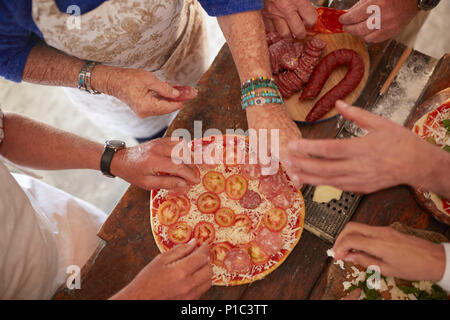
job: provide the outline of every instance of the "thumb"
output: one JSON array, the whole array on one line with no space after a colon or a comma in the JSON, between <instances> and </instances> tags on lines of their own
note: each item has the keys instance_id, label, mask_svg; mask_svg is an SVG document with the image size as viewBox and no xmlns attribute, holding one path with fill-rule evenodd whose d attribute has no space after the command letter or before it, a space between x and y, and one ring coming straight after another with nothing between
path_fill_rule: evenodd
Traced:
<instances>
[{"instance_id":1,"label":"thumb","mask_svg":"<svg viewBox=\"0 0 450 320\"><path fill-rule=\"evenodd\" d=\"M336 108L341 115L347 120L351 121L361 128L367 130L372 131L386 125L389 121L389 120L358 107L351 106L343 101L339 100L336 103Z\"/></svg>"},{"instance_id":2,"label":"thumb","mask_svg":"<svg viewBox=\"0 0 450 320\"><path fill-rule=\"evenodd\" d=\"M149 88L161 96L166 98L173 99L174 99L180 96L181 92L175 88L173 87L168 83L162 81L156 77L155 77L151 84L150 83L151 88Z\"/></svg>"},{"instance_id":3,"label":"thumb","mask_svg":"<svg viewBox=\"0 0 450 320\"><path fill-rule=\"evenodd\" d=\"M364 21L366 21L369 16L367 13L367 1L360 1L351 8L344 14L339 17L339 22L344 25L348 25L360 23Z\"/></svg>"},{"instance_id":4,"label":"thumb","mask_svg":"<svg viewBox=\"0 0 450 320\"><path fill-rule=\"evenodd\" d=\"M195 238L192 238L188 243L175 246L174 248L162 254L161 257L164 261L165 264L170 264L182 259L187 256L191 254L196 248L197 242Z\"/></svg>"}]
</instances>

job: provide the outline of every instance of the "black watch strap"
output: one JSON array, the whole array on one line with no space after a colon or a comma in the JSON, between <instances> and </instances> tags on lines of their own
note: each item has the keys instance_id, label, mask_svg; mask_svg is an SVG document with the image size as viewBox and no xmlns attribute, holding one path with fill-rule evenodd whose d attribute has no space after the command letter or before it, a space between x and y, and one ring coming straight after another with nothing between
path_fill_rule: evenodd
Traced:
<instances>
[{"instance_id":1,"label":"black watch strap","mask_svg":"<svg viewBox=\"0 0 450 320\"><path fill-rule=\"evenodd\" d=\"M113 148L112 148L105 146L105 148L101 158L100 167L101 170L104 175L112 178L116 177L110 172L110 168L113 157L117 151Z\"/></svg>"}]
</instances>

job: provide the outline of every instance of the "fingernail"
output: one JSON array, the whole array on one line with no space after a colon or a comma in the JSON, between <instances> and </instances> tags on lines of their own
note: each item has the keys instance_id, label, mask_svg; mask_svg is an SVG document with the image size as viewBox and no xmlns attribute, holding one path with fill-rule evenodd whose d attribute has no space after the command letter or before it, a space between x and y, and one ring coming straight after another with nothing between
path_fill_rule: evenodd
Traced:
<instances>
[{"instance_id":1,"label":"fingernail","mask_svg":"<svg viewBox=\"0 0 450 320\"><path fill-rule=\"evenodd\" d=\"M179 91L176 89L172 89L172 94L176 96L179 96L180 95L180 91Z\"/></svg>"},{"instance_id":2,"label":"fingernail","mask_svg":"<svg viewBox=\"0 0 450 320\"><path fill-rule=\"evenodd\" d=\"M185 187L186 185L187 184L183 181L179 182L177 184L178 187Z\"/></svg>"},{"instance_id":3,"label":"fingernail","mask_svg":"<svg viewBox=\"0 0 450 320\"><path fill-rule=\"evenodd\" d=\"M298 175L293 175L292 180L293 178L294 182L298 182L296 183L300 182L300 179Z\"/></svg>"},{"instance_id":4,"label":"fingernail","mask_svg":"<svg viewBox=\"0 0 450 320\"><path fill-rule=\"evenodd\" d=\"M192 244L196 242L196 238L192 238L188 243L188 244Z\"/></svg>"}]
</instances>

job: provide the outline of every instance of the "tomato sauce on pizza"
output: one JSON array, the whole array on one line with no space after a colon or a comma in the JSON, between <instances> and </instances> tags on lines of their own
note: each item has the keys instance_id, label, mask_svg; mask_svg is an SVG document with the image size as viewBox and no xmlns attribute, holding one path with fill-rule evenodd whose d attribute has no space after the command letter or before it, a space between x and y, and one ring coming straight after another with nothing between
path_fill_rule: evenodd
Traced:
<instances>
[{"instance_id":1,"label":"tomato sauce on pizza","mask_svg":"<svg viewBox=\"0 0 450 320\"><path fill-rule=\"evenodd\" d=\"M192 155L200 148L209 151L203 154L204 163L197 165L201 183L191 186L182 193L160 189L151 191L151 227L156 242L160 250L164 252L195 237L198 243L208 243L213 267L213 285L236 285L248 283L261 279L274 270L286 259L298 242L303 230L305 208L303 196L294 186L282 168L273 176L263 176L260 164L249 164L248 137L226 135L205 138L191 142Z\"/></svg>"}]
</instances>

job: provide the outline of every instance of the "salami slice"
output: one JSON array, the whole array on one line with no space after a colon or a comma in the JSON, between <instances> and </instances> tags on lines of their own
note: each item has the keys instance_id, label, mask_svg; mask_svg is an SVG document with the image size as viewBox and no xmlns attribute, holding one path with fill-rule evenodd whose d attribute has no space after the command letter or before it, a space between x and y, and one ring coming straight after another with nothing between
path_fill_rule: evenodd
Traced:
<instances>
[{"instance_id":1,"label":"salami slice","mask_svg":"<svg viewBox=\"0 0 450 320\"><path fill-rule=\"evenodd\" d=\"M322 50L326 48L327 44L326 42L316 37L314 37L308 41L307 46L309 46L318 50Z\"/></svg>"},{"instance_id":2,"label":"salami slice","mask_svg":"<svg viewBox=\"0 0 450 320\"><path fill-rule=\"evenodd\" d=\"M285 69L290 70L294 70L298 65L298 61L297 56L296 56L294 51L290 51L282 56L280 63L280 66Z\"/></svg>"},{"instance_id":3,"label":"salami slice","mask_svg":"<svg viewBox=\"0 0 450 320\"><path fill-rule=\"evenodd\" d=\"M229 251L226 255L223 262L225 267L227 271L231 273L244 274L250 271L252 264L251 258L247 251L241 248L236 248Z\"/></svg>"},{"instance_id":4,"label":"salami slice","mask_svg":"<svg viewBox=\"0 0 450 320\"><path fill-rule=\"evenodd\" d=\"M245 176L246 178L250 180L255 179L259 179L261 175L261 168L259 164L245 164L241 166L241 174Z\"/></svg>"},{"instance_id":5,"label":"salami slice","mask_svg":"<svg viewBox=\"0 0 450 320\"><path fill-rule=\"evenodd\" d=\"M291 92L295 92L299 90L298 89L296 85L289 79L288 72L286 71L280 74L280 79L285 83L287 87Z\"/></svg>"},{"instance_id":6,"label":"salami slice","mask_svg":"<svg viewBox=\"0 0 450 320\"><path fill-rule=\"evenodd\" d=\"M296 86L298 92L303 86L304 84L304 82L298 78L294 71L289 71L287 75L293 84L294 83Z\"/></svg>"},{"instance_id":7,"label":"salami slice","mask_svg":"<svg viewBox=\"0 0 450 320\"><path fill-rule=\"evenodd\" d=\"M281 193L281 192L284 188L286 184L285 183L282 176L278 173L277 174L268 176L262 176L259 181L259 185L258 187L260 192L265 195L268 199L270 199L276 196Z\"/></svg>"},{"instance_id":8,"label":"salami slice","mask_svg":"<svg viewBox=\"0 0 450 320\"><path fill-rule=\"evenodd\" d=\"M294 44L293 44L296 56L296 57L300 57L302 54L304 50L304 47L302 43L298 42L294 42Z\"/></svg>"},{"instance_id":9,"label":"salami slice","mask_svg":"<svg viewBox=\"0 0 450 320\"><path fill-rule=\"evenodd\" d=\"M316 9L318 14L318 18L315 25L311 28L307 28L308 33L316 34L321 33L327 34L338 33L344 33L343 26L340 22L339 19L341 15L345 14L345 11L326 7L320 7Z\"/></svg>"},{"instance_id":10,"label":"salami slice","mask_svg":"<svg viewBox=\"0 0 450 320\"><path fill-rule=\"evenodd\" d=\"M243 208L249 209L253 209L257 208L260 204L262 200L258 193L255 192L251 190L247 190L247 191L243 198L240 199L239 202Z\"/></svg>"},{"instance_id":11,"label":"salami slice","mask_svg":"<svg viewBox=\"0 0 450 320\"><path fill-rule=\"evenodd\" d=\"M315 50L309 48L309 47L307 48L306 48L304 52L305 52L305 54L312 57L319 58L322 56L323 50Z\"/></svg>"},{"instance_id":12,"label":"salami slice","mask_svg":"<svg viewBox=\"0 0 450 320\"><path fill-rule=\"evenodd\" d=\"M267 42L269 46L273 44L282 40L283 40L283 37L279 34L276 32L269 32L265 34L267 35L266 36Z\"/></svg>"},{"instance_id":13,"label":"salami slice","mask_svg":"<svg viewBox=\"0 0 450 320\"><path fill-rule=\"evenodd\" d=\"M263 250L269 255L273 255L279 252L282 248L284 244L283 240L279 232L275 232L271 231L266 228L263 228L256 236L256 242L260 247Z\"/></svg>"},{"instance_id":14,"label":"salami slice","mask_svg":"<svg viewBox=\"0 0 450 320\"><path fill-rule=\"evenodd\" d=\"M305 83L307 83L309 80L311 75L312 74L304 69L304 68L299 67L295 70L294 71L295 73L299 79Z\"/></svg>"},{"instance_id":15,"label":"salami slice","mask_svg":"<svg viewBox=\"0 0 450 320\"><path fill-rule=\"evenodd\" d=\"M291 208L295 199L295 194L293 190L287 186L286 186L280 194L271 199L270 200L274 206L279 208L286 209Z\"/></svg>"}]
</instances>

